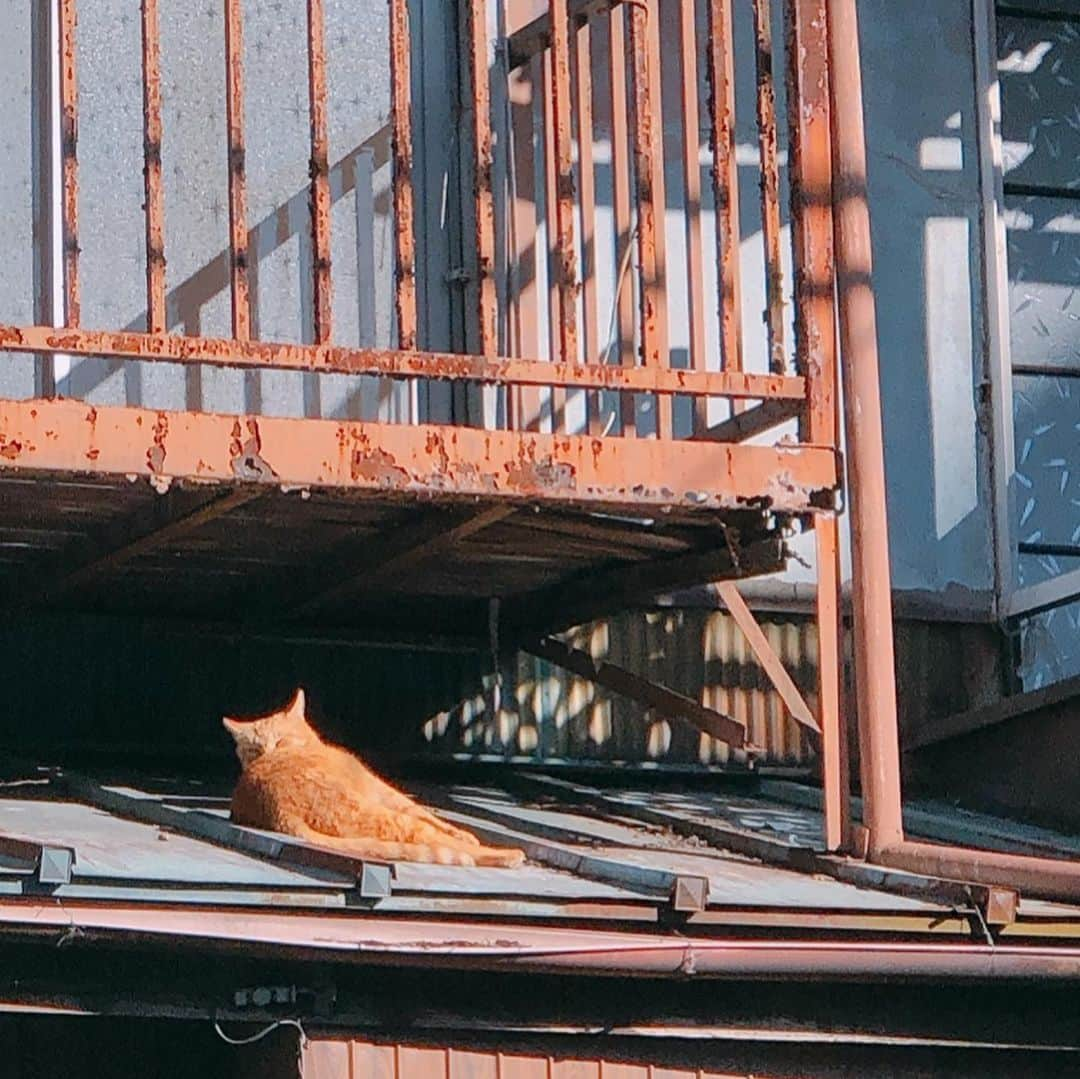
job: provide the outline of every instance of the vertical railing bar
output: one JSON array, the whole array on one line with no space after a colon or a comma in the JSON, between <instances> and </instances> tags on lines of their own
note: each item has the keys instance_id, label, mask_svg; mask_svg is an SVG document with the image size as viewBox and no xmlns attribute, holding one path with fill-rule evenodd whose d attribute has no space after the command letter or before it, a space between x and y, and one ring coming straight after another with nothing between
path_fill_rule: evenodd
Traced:
<instances>
[{"instance_id":1,"label":"vertical railing bar","mask_svg":"<svg viewBox=\"0 0 1080 1079\"><path fill-rule=\"evenodd\" d=\"M142 0L142 36L144 99L144 172L147 311L146 328L152 335L166 332L166 267L164 247L164 217L162 179L162 137L160 47L158 0Z\"/></svg>"},{"instance_id":2,"label":"vertical railing bar","mask_svg":"<svg viewBox=\"0 0 1080 1079\"><path fill-rule=\"evenodd\" d=\"M777 125L772 49L771 0L754 0L756 50L757 112L761 174L760 183L762 226L765 249L766 281L766 321L770 372L783 375L786 368L782 283L781 238Z\"/></svg>"},{"instance_id":3,"label":"vertical railing bar","mask_svg":"<svg viewBox=\"0 0 1080 1079\"><path fill-rule=\"evenodd\" d=\"M330 342L332 334L331 220L325 40L325 22L323 0L308 0L308 65L309 77L311 212L312 244L313 321L315 342L321 344Z\"/></svg>"},{"instance_id":4,"label":"vertical railing bar","mask_svg":"<svg viewBox=\"0 0 1080 1079\"><path fill-rule=\"evenodd\" d=\"M546 260L548 297L548 358L552 363L561 360L562 293L559 287L557 260L557 240L558 234L557 195L558 176L553 86L554 66L551 49L543 51L541 62L542 75L541 86L544 158L544 192L545 230L547 242ZM552 431L557 431L566 406L566 393L563 387L554 387L550 389Z\"/></svg>"},{"instance_id":5,"label":"vertical railing bar","mask_svg":"<svg viewBox=\"0 0 1080 1079\"><path fill-rule=\"evenodd\" d=\"M54 146L59 146L59 40L58 9L55 4L38 4L31 10L31 89L30 112L33 170L32 205L33 265L33 317L36 325L62 325L63 287L57 290L56 272L62 273L62 256L54 222L62 216L58 164L54 159ZM55 397L57 358L51 355L40 355L35 360L35 396L45 398Z\"/></svg>"},{"instance_id":6,"label":"vertical railing bar","mask_svg":"<svg viewBox=\"0 0 1080 1079\"><path fill-rule=\"evenodd\" d=\"M655 22L657 6L654 0L647 5L634 3L629 13L628 56L632 86L630 108L637 208L637 239L639 282L640 353L644 366L662 366L666 349L662 316L663 286L656 214L657 202L664 205L655 187L658 174L662 177L662 153L654 136L653 73L655 69L649 40L650 23ZM667 437L662 421L663 411L657 407L657 437ZM658 406L666 402L670 413L670 397L659 396Z\"/></svg>"},{"instance_id":7,"label":"vertical railing bar","mask_svg":"<svg viewBox=\"0 0 1080 1079\"><path fill-rule=\"evenodd\" d=\"M534 136L534 95L540 61L534 59L511 78L509 91L514 158L513 179L513 212L511 221L513 270L512 275L513 348L516 356L536 359L539 353L538 322L538 284L537 219ZM517 430L537 430L540 396L538 387L512 387L510 397L513 407L510 427Z\"/></svg>"},{"instance_id":8,"label":"vertical railing bar","mask_svg":"<svg viewBox=\"0 0 1080 1079\"><path fill-rule=\"evenodd\" d=\"M411 45L408 0L390 0L391 149L394 221L392 229L395 259L395 311L399 349L415 350L417 346L414 216L412 176Z\"/></svg>"},{"instance_id":9,"label":"vertical railing bar","mask_svg":"<svg viewBox=\"0 0 1080 1079\"><path fill-rule=\"evenodd\" d=\"M707 66L710 91L710 136L712 159L712 177L716 217L719 307L722 356L725 369L735 371L743 370L741 320L739 199L737 165L735 150L735 94L731 0L709 0Z\"/></svg>"},{"instance_id":10,"label":"vertical railing bar","mask_svg":"<svg viewBox=\"0 0 1080 1079\"><path fill-rule=\"evenodd\" d=\"M78 207L78 169L77 148L78 128L77 111L76 38L77 16L74 0L59 0L60 70L59 90L61 119L61 150L62 206L65 326L78 327L81 320L81 293L79 276Z\"/></svg>"},{"instance_id":11,"label":"vertical railing bar","mask_svg":"<svg viewBox=\"0 0 1080 1079\"><path fill-rule=\"evenodd\" d=\"M683 0L679 5L681 75L680 98L682 117L684 190L689 324L689 366L698 371L706 369L706 348L703 256L701 222L701 184L700 179L697 38L694 0ZM693 401L693 432L704 433L708 423L708 398L698 395Z\"/></svg>"},{"instance_id":12,"label":"vertical railing bar","mask_svg":"<svg viewBox=\"0 0 1080 1079\"><path fill-rule=\"evenodd\" d=\"M479 348L482 355L495 356L498 350L497 325L497 302L495 268L495 214L493 188L493 158L488 60L487 0L469 0L469 53L470 77L473 94L472 120L476 257Z\"/></svg>"},{"instance_id":13,"label":"vertical railing bar","mask_svg":"<svg viewBox=\"0 0 1080 1079\"><path fill-rule=\"evenodd\" d=\"M826 0L786 0L788 105L790 158L789 165L794 270L796 370L807 379L807 415L801 426L801 435L817 445L838 446L837 351L834 294L835 272L831 210L832 178ZM846 733L840 708L841 654L836 520L831 516L816 521L818 569L819 702L823 747L823 784L825 791L825 840L831 850L841 846L849 828Z\"/></svg>"},{"instance_id":14,"label":"vertical railing bar","mask_svg":"<svg viewBox=\"0 0 1080 1079\"><path fill-rule=\"evenodd\" d=\"M667 151L663 118L663 69L661 51L661 0L646 0L647 20L644 28L647 46L653 152L651 156L656 278L656 290L654 314L659 367L667 367L670 363L667 311L665 159ZM663 440L673 438L673 396L661 393L653 398L656 415L656 437Z\"/></svg>"},{"instance_id":15,"label":"vertical railing bar","mask_svg":"<svg viewBox=\"0 0 1080 1079\"><path fill-rule=\"evenodd\" d=\"M592 99L592 58L590 25L587 19L580 23L573 38L575 112L577 117L579 188L581 227L582 332L583 354L586 363L599 363L599 344L595 241L595 186L593 145L594 133ZM601 394L597 391L587 395L586 404L589 434L601 434L604 426L600 412Z\"/></svg>"},{"instance_id":16,"label":"vertical railing bar","mask_svg":"<svg viewBox=\"0 0 1080 1079\"><path fill-rule=\"evenodd\" d=\"M554 122L555 180L556 185L552 195L555 205L557 285L560 297L560 313L558 358L565 363L575 363L578 358L576 316L577 274L574 229L575 201L573 172L572 123L569 32L570 26L566 0L550 0L549 11L551 30L551 78L552 114Z\"/></svg>"},{"instance_id":17,"label":"vertical railing bar","mask_svg":"<svg viewBox=\"0 0 1080 1079\"><path fill-rule=\"evenodd\" d=\"M630 158L627 119L628 115L625 19L624 5L616 5L609 14L609 56L610 62L611 142L613 213L615 237L614 324L618 362L623 366L634 366L636 362L634 346L634 303L632 282L623 269L634 246L634 227L632 217L630 182ZM620 393L619 397L621 434L625 437L636 437L636 399L633 393Z\"/></svg>"},{"instance_id":18,"label":"vertical railing bar","mask_svg":"<svg viewBox=\"0 0 1080 1079\"><path fill-rule=\"evenodd\" d=\"M251 326L244 127L243 35L241 0L225 0L226 105L228 138L229 215L231 272L232 332L236 340L248 340Z\"/></svg>"}]
</instances>

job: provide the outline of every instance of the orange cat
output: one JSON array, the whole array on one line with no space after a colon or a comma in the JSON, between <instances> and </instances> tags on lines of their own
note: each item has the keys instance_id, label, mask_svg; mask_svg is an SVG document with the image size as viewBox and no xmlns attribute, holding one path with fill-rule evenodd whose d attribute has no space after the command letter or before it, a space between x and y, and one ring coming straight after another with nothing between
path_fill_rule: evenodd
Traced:
<instances>
[{"instance_id":1,"label":"orange cat","mask_svg":"<svg viewBox=\"0 0 1080 1079\"><path fill-rule=\"evenodd\" d=\"M345 749L325 743L306 720L304 692L300 689L287 709L253 720L226 718L222 721L234 739L243 770L232 798L231 819L238 824L288 834L321 846L371 860L430 862L459 865L518 866L525 858L519 849L485 847L472 835L449 824L383 781Z\"/></svg>"}]
</instances>

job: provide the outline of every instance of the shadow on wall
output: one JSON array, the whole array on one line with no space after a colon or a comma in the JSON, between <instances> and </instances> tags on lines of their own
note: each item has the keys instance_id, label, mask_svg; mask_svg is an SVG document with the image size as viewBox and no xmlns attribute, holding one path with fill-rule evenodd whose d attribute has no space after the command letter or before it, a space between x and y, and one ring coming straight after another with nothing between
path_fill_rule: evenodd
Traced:
<instances>
[{"instance_id":1,"label":"shadow on wall","mask_svg":"<svg viewBox=\"0 0 1080 1079\"><path fill-rule=\"evenodd\" d=\"M424 738L434 751L601 761L653 761L677 764L713 764L728 761L728 747L684 721L657 717L642 706L523 652L502 669L499 687L490 674L476 693L430 719L423 729ZM746 724L751 740L765 748L772 763L801 764L813 756L809 736L793 721L730 616L723 612L673 611L631 612L575 630L565 638L575 647L674 689ZM765 622L763 629L813 707L816 682L816 629L809 621Z\"/></svg>"}]
</instances>

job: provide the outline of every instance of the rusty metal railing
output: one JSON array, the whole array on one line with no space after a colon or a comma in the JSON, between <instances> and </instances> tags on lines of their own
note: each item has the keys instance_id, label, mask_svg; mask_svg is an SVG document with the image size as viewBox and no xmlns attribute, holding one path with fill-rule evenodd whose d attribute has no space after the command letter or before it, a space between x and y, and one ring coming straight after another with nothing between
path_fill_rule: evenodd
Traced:
<instances>
[{"instance_id":1,"label":"rusty metal railing","mask_svg":"<svg viewBox=\"0 0 1080 1079\"><path fill-rule=\"evenodd\" d=\"M780 120L774 72L772 6L765 0L712 0L664 5L651 2L553 5L549 11L528 0L508 4L511 24L506 79L511 120L502 133L511 146L504 232L508 237L508 349L518 356L537 356L585 366L684 370L693 417L673 431L670 393L660 394L648 432L659 436L738 441L792 418L813 400L819 416L809 440L833 444L821 419L835 397L835 346L832 332L821 328L831 306L831 232L829 198L827 83L819 78L826 65L824 4L793 0L784 3L790 198L785 205L781 184ZM746 148L736 144L735 8L749 22L753 41L759 229L745 236L739 179ZM489 93L474 101L477 246L482 264L490 264L490 239L485 232L491 192ZM771 374L781 380L750 405L747 395L729 394L730 414L719 422L697 377L709 372ZM747 355L744 301L747 248L760 248L763 337L758 359ZM635 435L637 415L632 402L617 402L602 416L598 396L589 396L582 431ZM546 422L535 389L517 396L512 414L525 429L566 428L555 396ZM604 244L598 227L597 151L606 151L610 177L604 195L614 243ZM675 364L675 288L686 293L685 362ZM789 204L792 230L787 253L794 270L795 295L785 298L783 216ZM662 208L671 206L680 197L682 266L671 260L672 242L679 239ZM479 0L470 23L472 63L486 48ZM479 320L484 325L493 317L494 293L479 292ZM682 191L671 192L665 162L678 162ZM548 237L547 259L536 251L538 232ZM706 246L704 217L712 217L714 240ZM794 339L788 338L789 303L795 309ZM602 303L597 280L603 275L608 294ZM706 74L707 94L699 93L699 72ZM797 383L802 391L797 402L787 394ZM717 266L714 280L706 272L708 260Z\"/></svg>"},{"instance_id":2,"label":"rusty metal railing","mask_svg":"<svg viewBox=\"0 0 1080 1079\"><path fill-rule=\"evenodd\" d=\"M63 401L0 402L0 467L148 476L160 489L174 478L250 482L696 512L754 508L816 523L821 661L817 731L826 732L829 844L841 843L845 765L840 740L837 490L839 483L826 0L783 0L786 110L774 74L772 9L767 0L508 0L500 41L489 41L489 0L465 4L462 84L468 86L467 155L471 160L469 304L474 352L422 351L417 296L448 285L420 278L415 198L413 38L408 0L388 0L394 348L351 347L334 333L326 0L295 0L305 25L310 273L308 342L260 340L253 307L258 291L258 247L248 219L244 21L241 0L220 0L225 136L220 150L227 186L230 336L167 333L167 178L161 164L164 138L161 28L157 0L142 0L141 51L146 297L145 330L86 328L81 309L77 0L56 0L63 326L0 324L0 350L260 370L286 370L499 387L506 409L464 422L380 423L164 411ZM760 229L746 229L739 182L747 151L736 139L737 100L752 104ZM751 53L736 46L738 27L750 28L754 60L749 98L736 85ZM760 349L750 348L748 306L761 296ZM794 335L788 334L784 243L793 272ZM761 281L749 279L744 248L760 247ZM788 201L781 188L783 117L787 119ZM782 442L753 439L789 421L797 421ZM682 198L675 228L668 208Z\"/></svg>"},{"instance_id":3,"label":"rusty metal railing","mask_svg":"<svg viewBox=\"0 0 1080 1079\"><path fill-rule=\"evenodd\" d=\"M464 8L471 168L472 354L419 349L418 286L442 287L419 279L414 188L414 78L408 0L389 0L390 150L396 348L342 345L334 336L329 102L324 0L303 0L306 31L311 341L260 341L253 313L259 256L248 218L244 21L241 0L221 0L225 140L220 149L228 191L229 337L167 333L164 141L161 28L157 0L142 1L141 42L146 302L146 330L86 328L81 309L77 0L57 0L63 326L0 324L0 350L263 370L272 369L500 386L507 408L481 421L397 424L176 412L62 401L0 402L0 467L148 476L160 489L174 478L249 482L698 512L753 508L816 521L821 572L819 717L808 719L838 753L839 675L836 504L838 473L826 0L785 0L790 247L794 279L794 340L789 348L782 272L785 238L771 9L766 0L599 1L511 0L506 40L490 43L487 0L473 0ZM755 60L753 76L765 346L758 359L747 346L745 264L736 116L736 7L750 18ZM840 844L843 761L826 770L830 845ZM789 439L772 445L748 441L789 420L799 420ZM681 169L681 220L672 229L670 164ZM606 144L611 179L600 184L598 165ZM685 290L685 328L675 299Z\"/></svg>"},{"instance_id":4,"label":"rusty metal railing","mask_svg":"<svg viewBox=\"0 0 1080 1079\"><path fill-rule=\"evenodd\" d=\"M146 332L87 330L81 326L76 0L57 0L59 17L64 328L3 326L0 347L13 350L416 378L456 379L514 387L503 425L516 430L539 430L537 396L548 391L564 406L568 392L588 391L586 422L575 432L610 437L635 435L633 394L652 396L656 417L648 433L665 442L675 437L737 442L808 409L807 441L828 447L836 443L826 416L834 399L835 361L831 320L828 177L821 158L827 114L820 83L804 73L825 68L821 2L787 0L790 116L792 253L797 290L795 352L787 355L782 277L782 206L769 4L746 0L754 22L768 361L755 371L745 360L740 259L741 232L734 99L733 0L709 0L698 13L692 1L663 8L654 0L619 5L550 3L539 48L522 58L509 37L510 71L489 66L486 0L472 0L467 10L473 184L477 360L418 352L409 13L406 0L390 0L390 72L397 349L379 351L334 345L331 307L331 206L324 15L322 0L306 2L310 142L311 344L263 344L252 339L252 273L245 171L243 25L240 0L223 0L231 337L223 339L166 334L161 49L157 0L142 3L145 212ZM688 340L686 363L673 364L665 165L675 122L680 129ZM609 252L614 334L605 342L599 278L594 102L609 130L614 248ZM491 79L505 78L512 111L536 107L537 131L519 114L505 134L517 144L510 166L513 197L500 197L494 177ZM712 191L718 332L710 331L702 205L703 187ZM694 403L690 431L674 432L671 406L676 395ZM549 243L546 300L534 281L541 261L532 250L541 231ZM523 138L543 145L542 179L532 185L522 171L531 166ZM510 238L505 304L499 309L500 235ZM677 22L677 47L660 52L661 17ZM663 106L663 84L675 78L681 90L674 118ZM601 390L619 399L615 423L598 415ZM700 118L706 113L709 182L702 184ZM732 402L728 422L709 421L709 400ZM704 69L711 92L699 101L698 72ZM564 416L551 430L568 430ZM604 56L592 45L601 35Z\"/></svg>"}]
</instances>

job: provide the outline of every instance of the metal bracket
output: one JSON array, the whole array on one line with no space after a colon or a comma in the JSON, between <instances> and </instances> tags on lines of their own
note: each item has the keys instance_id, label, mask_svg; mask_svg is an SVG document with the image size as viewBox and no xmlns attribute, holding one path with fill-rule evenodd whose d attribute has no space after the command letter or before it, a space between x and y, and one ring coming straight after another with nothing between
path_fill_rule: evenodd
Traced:
<instances>
[{"instance_id":1,"label":"metal bracket","mask_svg":"<svg viewBox=\"0 0 1080 1079\"><path fill-rule=\"evenodd\" d=\"M76 858L75 850L68 847L51 844L43 844L35 840L9 835L0 835L0 854L28 864L34 871L38 882L45 885L60 885L70 883Z\"/></svg>"}]
</instances>

